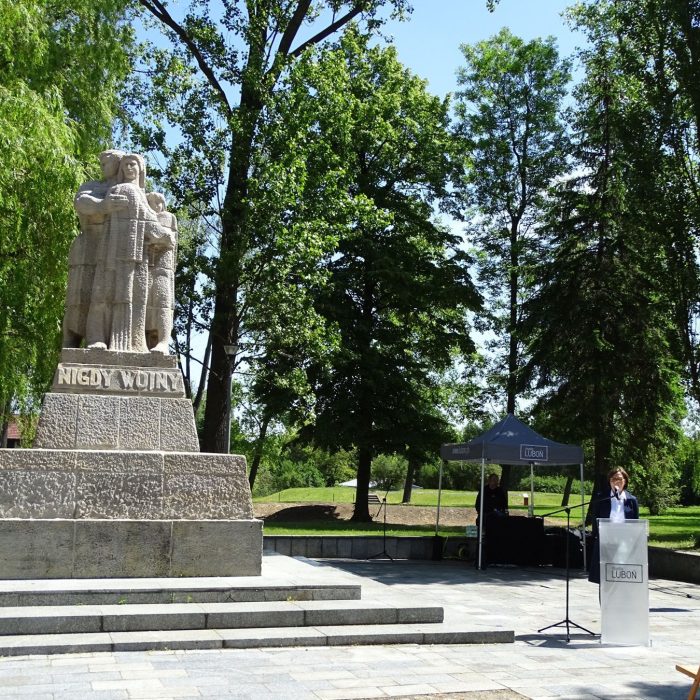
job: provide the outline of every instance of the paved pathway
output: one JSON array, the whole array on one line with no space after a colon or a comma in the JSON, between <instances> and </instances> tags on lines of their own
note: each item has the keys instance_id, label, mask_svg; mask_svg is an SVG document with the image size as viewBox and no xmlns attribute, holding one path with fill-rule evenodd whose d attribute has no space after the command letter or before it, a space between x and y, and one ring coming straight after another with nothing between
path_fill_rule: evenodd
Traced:
<instances>
[{"instance_id":1,"label":"paved pathway","mask_svg":"<svg viewBox=\"0 0 700 700\"><path fill-rule=\"evenodd\" d=\"M0 659L0 699L43 700L115 700L137 698L239 698L247 700L323 700L376 697L487 700L539 698L678 700L685 698L691 681L674 670L675 663L700 664L700 586L657 580L650 582L650 617L652 644L650 648L603 647L598 638L578 631L567 645L562 627L541 635L535 630L564 618L565 589L562 571L549 569L492 568L480 573L459 562L349 562L309 561L277 556L265 556L263 576L298 582L360 581L366 598L443 604L447 622L468 619L474 628L499 626L516 631L516 644L502 645L399 646L111 653ZM571 620L598 633L600 627L597 587L576 576L571 583Z\"/></svg>"}]
</instances>

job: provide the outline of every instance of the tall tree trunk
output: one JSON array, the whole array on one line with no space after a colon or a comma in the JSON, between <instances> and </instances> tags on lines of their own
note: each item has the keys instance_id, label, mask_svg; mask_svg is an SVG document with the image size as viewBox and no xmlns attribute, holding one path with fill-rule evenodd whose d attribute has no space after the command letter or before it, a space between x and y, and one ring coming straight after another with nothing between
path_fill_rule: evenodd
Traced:
<instances>
[{"instance_id":1,"label":"tall tree trunk","mask_svg":"<svg viewBox=\"0 0 700 700\"><path fill-rule=\"evenodd\" d=\"M204 421L202 436L202 450L206 452L219 453L227 453L229 441L229 424L231 409L231 374L232 360L225 354L224 345L233 344L231 338L235 324L235 306L225 296L225 291L220 287L216 295L216 305L212 325L212 358L208 376Z\"/></svg>"},{"instance_id":2,"label":"tall tree trunk","mask_svg":"<svg viewBox=\"0 0 700 700\"><path fill-rule=\"evenodd\" d=\"M674 8L676 19L685 39L685 46L679 44L675 48L675 53L678 61L685 69L685 83L682 87L691 101L696 129L696 137L700 147L700 30L698 26L698 17L697 10L693 7L696 3L677 1Z\"/></svg>"},{"instance_id":3,"label":"tall tree trunk","mask_svg":"<svg viewBox=\"0 0 700 700\"><path fill-rule=\"evenodd\" d=\"M568 474L566 482L562 500L561 507L565 507L568 506L572 488L574 477L572 474Z\"/></svg>"},{"instance_id":4,"label":"tall tree trunk","mask_svg":"<svg viewBox=\"0 0 700 700\"><path fill-rule=\"evenodd\" d=\"M207 341L205 352L202 364L200 379L197 389L197 391L193 401L193 409L196 417L204 395L204 388L206 385L208 377L209 365L211 350L211 335L209 335Z\"/></svg>"},{"instance_id":5,"label":"tall tree trunk","mask_svg":"<svg viewBox=\"0 0 700 700\"><path fill-rule=\"evenodd\" d=\"M516 404L518 369L518 334L517 330L518 314L518 301L519 279L518 266L519 262L518 247L518 234L519 220L514 220L511 226L510 239L509 305L508 337L509 342L508 357L507 394L507 413L515 414ZM511 465L501 465L501 476L500 483L503 490L507 493L510 488L512 469Z\"/></svg>"},{"instance_id":6,"label":"tall tree trunk","mask_svg":"<svg viewBox=\"0 0 700 700\"><path fill-rule=\"evenodd\" d=\"M612 430L613 422L608 409L607 397L602 396L601 386L597 382L594 388L595 423L594 428L594 477L593 494L586 518L587 523L592 522L593 511L595 496L604 489L607 482L607 474L610 468L610 461L612 450Z\"/></svg>"},{"instance_id":7,"label":"tall tree trunk","mask_svg":"<svg viewBox=\"0 0 700 700\"><path fill-rule=\"evenodd\" d=\"M2 407L2 411L0 414L0 448L7 448L8 442L9 427L12 416L12 412L11 410L12 404L9 399Z\"/></svg>"},{"instance_id":8,"label":"tall tree trunk","mask_svg":"<svg viewBox=\"0 0 700 700\"><path fill-rule=\"evenodd\" d=\"M261 422L250 469L249 478L249 484L252 492L260 463L263 451L264 442L271 417L268 413L264 413L262 422Z\"/></svg>"},{"instance_id":9,"label":"tall tree trunk","mask_svg":"<svg viewBox=\"0 0 700 700\"><path fill-rule=\"evenodd\" d=\"M358 403L359 427L357 439L358 453L358 463L356 500L352 520L360 522L371 522L367 499L371 474L371 463L374 455L373 438L373 421L375 396L368 369L374 321L374 283L372 279L372 262L368 255L365 261L365 278L361 316L362 329L358 336L363 335L358 343L360 349L359 362L360 386Z\"/></svg>"},{"instance_id":10,"label":"tall tree trunk","mask_svg":"<svg viewBox=\"0 0 700 700\"><path fill-rule=\"evenodd\" d=\"M255 126L262 110L262 101L255 88L244 80L239 113L239 128L233 131L227 189L223 205L220 255L215 272L215 301L210 333L211 343L211 362L207 387L207 393L202 440L202 450L209 452L226 452L228 444L228 430L231 408L231 371L234 359L227 356L224 345L237 345L240 339L241 320L238 309L240 290L242 261L247 248L247 231L246 227L249 172L253 148Z\"/></svg>"},{"instance_id":11,"label":"tall tree trunk","mask_svg":"<svg viewBox=\"0 0 700 700\"><path fill-rule=\"evenodd\" d=\"M358 453L357 487L356 492L356 500L353 515L351 520L357 522L371 522L372 519L370 514L367 500L369 492L369 484L371 475L372 449L366 445L359 448Z\"/></svg>"},{"instance_id":12,"label":"tall tree trunk","mask_svg":"<svg viewBox=\"0 0 700 700\"><path fill-rule=\"evenodd\" d=\"M419 461L416 456L409 453L406 476L402 499L402 503L406 504L411 502L412 488L415 475L419 466Z\"/></svg>"}]
</instances>

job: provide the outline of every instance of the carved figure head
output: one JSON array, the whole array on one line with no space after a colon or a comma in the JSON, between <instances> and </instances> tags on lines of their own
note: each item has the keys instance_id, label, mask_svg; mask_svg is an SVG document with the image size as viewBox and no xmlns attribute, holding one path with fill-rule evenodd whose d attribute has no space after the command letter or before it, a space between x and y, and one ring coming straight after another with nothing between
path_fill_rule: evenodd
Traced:
<instances>
[{"instance_id":1,"label":"carved figure head","mask_svg":"<svg viewBox=\"0 0 700 700\"><path fill-rule=\"evenodd\" d=\"M122 157L125 155L123 151L113 149L100 152L99 159L103 177L106 180L113 178L117 174Z\"/></svg>"},{"instance_id":2,"label":"carved figure head","mask_svg":"<svg viewBox=\"0 0 700 700\"><path fill-rule=\"evenodd\" d=\"M138 154L130 153L122 157L119 170L119 181L123 183L130 183L137 184L141 189L145 189L145 184L146 168L144 158Z\"/></svg>"},{"instance_id":3,"label":"carved figure head","mask_svg":"<svg viewBox=\"0 0 700 700\"><path fill-rule=\"evenodd\" d=\"M161 193L156 192L152 192L147 194L147 200L150 206L154 211L158 213L162 212L166 210L166 203L164 195Z\"/></svg>"}]
</instances>

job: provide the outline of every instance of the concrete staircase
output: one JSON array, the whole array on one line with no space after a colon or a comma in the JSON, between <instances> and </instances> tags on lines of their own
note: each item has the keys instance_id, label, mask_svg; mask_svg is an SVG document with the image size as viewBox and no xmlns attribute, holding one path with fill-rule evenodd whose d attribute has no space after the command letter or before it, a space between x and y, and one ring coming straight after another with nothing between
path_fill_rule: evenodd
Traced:
<instances>
[{"instance_id":1,"label":"concrete staircase","mask_svg":"<svg viewBox=\"0 0 700 700\"><path fill-rule=\"evenodd\" d=\"M476 643L513 642L513 631L475 631L446 625L441 606L397 604L361 599L361 585L339 582L324 584L295 583L279 584L239 578L235 579L125 579L0 582L0 656L81 652L337 645Z\"/></svg>"}]
</instances>

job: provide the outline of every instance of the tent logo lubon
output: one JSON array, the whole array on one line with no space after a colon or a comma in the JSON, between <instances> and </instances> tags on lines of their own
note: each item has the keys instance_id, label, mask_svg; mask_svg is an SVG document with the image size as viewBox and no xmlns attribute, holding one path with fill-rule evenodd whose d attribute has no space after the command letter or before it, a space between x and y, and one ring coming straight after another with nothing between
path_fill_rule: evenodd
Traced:
<instances>
[{"instance_id":1,"label":"tent logo lubon","mask_svg":"<svg viewBox=\"0 0 700 700\"><path fill-rule=\"evenodd\" d=\"M520 460L531 461L544 462L548 461L548 446L526 445L520 444Z\"/></svg>"}]
</instances>

